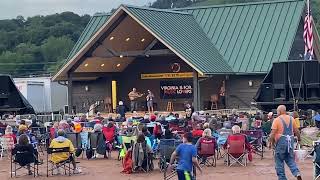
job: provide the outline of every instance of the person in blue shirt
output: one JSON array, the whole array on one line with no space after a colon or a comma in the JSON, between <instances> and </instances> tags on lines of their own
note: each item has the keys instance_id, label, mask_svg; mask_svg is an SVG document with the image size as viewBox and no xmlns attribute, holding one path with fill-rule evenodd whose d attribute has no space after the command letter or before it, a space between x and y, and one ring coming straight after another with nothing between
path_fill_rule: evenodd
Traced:
<instances>
[{"instance_id":1,"label":"person in blue shirt","mask_svg":"<svg viewBox=\"0 0 320 180\"><path fill-rule=\"evenodd\" d=\"M186 133L183 137L183 143L178 146L171 156L169 167L170 168L167 169L172 170L172 165L174 162L177 156L179 157L177 169L178 180L189 180L193 179L191 174L193 166L197 167L202 174L202 170L199 165L196 157L197 155L197 151L196 147L192 144L192 140L193 138L192 133Z\"/></svg>"}]
</instances>

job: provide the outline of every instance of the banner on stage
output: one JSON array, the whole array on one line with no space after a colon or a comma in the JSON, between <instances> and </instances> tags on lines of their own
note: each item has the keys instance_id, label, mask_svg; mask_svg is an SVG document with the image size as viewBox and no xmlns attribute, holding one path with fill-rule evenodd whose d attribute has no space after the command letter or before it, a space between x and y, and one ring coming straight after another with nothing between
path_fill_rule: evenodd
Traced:
<instances>
[{"instance_id":1,"label":"banner on stage","mask_svg":"<svg viewBox=\"0 0 320 180\"><path fill-rule=\"evenodd\" d=\"M141 74L141 79L145 80L146 79L169 79L186 78L191 78L193 77L193 73L191 72L184 72L182 73L159 73L145 74Z\"/></svg>"},{"instance_id":2,"label":"banner on stage","mask_svg":"<svg viewBox=\"0 0 320 180\"><path fill-rule=\"evenodd\" d=\"M193 87L192 82L184 81L160 81L160 95L161 99L171 99L188 98L192 98L193 96Z\"/></svg>"}]
</instances>

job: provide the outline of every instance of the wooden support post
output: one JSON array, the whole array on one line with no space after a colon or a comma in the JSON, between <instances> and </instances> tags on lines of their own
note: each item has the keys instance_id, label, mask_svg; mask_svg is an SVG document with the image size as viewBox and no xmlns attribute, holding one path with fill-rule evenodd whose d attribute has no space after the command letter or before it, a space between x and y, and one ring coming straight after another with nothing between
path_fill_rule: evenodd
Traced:
<instances>
[{"instance_id":1,"label":"wooden support post","mask_svg":"<svg viewBox=\"0 0 320 180\"><path fill-rule=\"evenodd\" d=\"M73 96L72 98L73 94L73 85L72 87L73 82L71 73L69 71L68 76L68 114L72 114L73 112L72 113L73 105Z\"/></svg>"},{"instance_id":2,"label":"wooden support post","mask_svg":"<svg viewBox=\"0 0 320 180\"><path fill-rule=\"evenodd\" d=\"M199 111L200 109L200 100L199 93L200 95L199 85L199 81L198 72L195 70L193 70L193 104L195 111Z\"/></svg>"}]
</instances>

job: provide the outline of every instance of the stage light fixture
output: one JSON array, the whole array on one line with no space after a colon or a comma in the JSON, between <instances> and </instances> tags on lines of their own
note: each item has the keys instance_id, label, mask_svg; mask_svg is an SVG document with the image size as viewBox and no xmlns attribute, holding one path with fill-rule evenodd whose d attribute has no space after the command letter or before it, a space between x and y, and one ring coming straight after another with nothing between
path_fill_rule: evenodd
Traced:
<instances>
[{"instance_id":1,"label":"stage light fixture","mask_svg":"<svg viewBox=\"0 0 320 180\"><path fill-rule=\"evenodd\" d=\"M106 64L101 64L101 67L104 67L105 65Z\"/></svg>"},{"instance_id":2,"label":"stage light fixture","mask_svg":"<svg viewBox=\"0 0 320 180\"><path fill-rule=\"evenodd\" d=\"M114 36L112 36L111 35L110 40L113 40L114 38Z\"/></svg>"},{"instance_id":3,"label":"stage light fixture","mask_svg":"<svg viewBox=\"0 0 320 180\"><path fill-rule=\"evenodd\" d=\"M115 66L120 67L122 65L119 63Z\"/></svg>"},{"instance_id":4,"label":"stage light fixture","mask_svg":"<svg viewBox=\"0 0 320 180\"><path fill-rule=\"evenodd\" d=\"M123 58L123 55L121 55L118 57Z\"/></svg>"},{"instance_id":5,"label":"stage light fixture","mask_svg":"<svg viewBox=\"0 0 320 180\"><path fill-rule=\"evenodd\" d=\"M128 39L127 37L125 41L129 42L128 41L130 40L129 36Z\"/></svg>"}]
</instances>

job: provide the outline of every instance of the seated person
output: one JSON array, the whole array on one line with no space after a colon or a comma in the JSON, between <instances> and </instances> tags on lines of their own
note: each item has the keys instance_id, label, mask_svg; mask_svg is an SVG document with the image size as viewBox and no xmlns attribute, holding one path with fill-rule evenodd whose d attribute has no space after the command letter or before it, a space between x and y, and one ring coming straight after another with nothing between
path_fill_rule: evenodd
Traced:
<instances>
[{"instance_id":1,"label":"seated person","mask_svg":"<svg viewBox=\"0 0 320 180\"><path fill-rule=\"evenodd\" d=\"M197 124L196 127L192 132L193 137L201 137L203 133L203 129L202 131L200 124Z\"/></svg>"},{"instance_id":2,"label":"seated person","mask_svg":"<svg viewBox=\"0 0 320 180\"><path fill-rule=\"evenodd\" d=\"M12 155L16 155L15 159L14 160L17 164L18 162L20 166L26 166L27 164L27 169L30 176L32 173L32 172L30 168L30 163L37 163L38 159L37 158L38 154L36 150L34 149L33 145L29 143L29 139L27 135L26 134L22 134L19 138L18 144L16 144L12 151ZM24 153L22 154L16 154L19 152Z\"/></svg>"},{"instance_id":3,"label":"seated person","mask_svg":"<svg viewBox=\"0 0 320 180\"><path fill-rule=\"evenodd\" d=\"M14 142L15 145L17 142L17 138L15 134L14 135L12 127L8 125L5 130L5 134L4 137L12 137L12 138Z\"/></svg>"},{"instance_id":4,"label":"seated person","mask_svg":"<svg viewBox=\"0 0 320 180\"><path fill-rule=\"evenodd\" d=\"M210 129L208 128L204 130L201 138L199 138L195 146L198 148L196 149L200 149L200 145L201 145L200 143L205 140L206 141L214 141L215 147L217 149L216 139L213 137L212 138L212 133Z\"/></svg>"},{"instance_id":5,"label":"seated person","mask_svg":"<svg viewBox=\"0 0 320 180\"><path fill-rule=\"evenodd\" d=\"M224 145L225 150L228 146L229 142L235 139L238 139L237 135L238 136L243 136L245 139L245 146L246 150L250 151L248 150L252 149L250 148L250 144L246 135L241 133L241 128L239 126L235 125L232 128L233 134L228 136L226 143Z\"/></svg>"},{"instance_id":6,"label":"seated person","mask_svg":"<svg viewBox=\"0 0 320 180\"><path fill-rule=\"evenodd\" d=\"M121 115L119 116L124 119L125 118L125 114L127 110L126 109L126 108L123 103L122 101L119 101L118 105L119 104L116 108L116 113Z\"/></svg>"},{"instance_id":7,"label":"seated person","mask_svg":"<svg viewBox=\"0 0 320 180\"><path fill-rule=\"evenodd\" d=\"M152 150L150 146L148 145L146 140L144 134L140 133L137 138L137 142L133 145L132 150L133 168L133 169L138 170L138 168L148 169L147 168L147 163L149 154L152 153Z\"/></svg>"},{"instance_id":8,"label":"seated person","mask_svg":"<svg viewBox=\"0 0 320 180\"><path fill-rule=\"evenodd\" d=\"M76 166L75 158L73 154L75 151L74 147L72 143L69 139L65 138L65 134L64 130L60 130L62 129L58 130L57 135L58 137L52 140L49 147L52 148L64 148L68 147L71 154L71 156L69 156L69 153L56 153L52 154L51 159L51 161L55 164L57 164L67 160L70 159L71 162L73 166L75 175L76 174L81 172L79 170Z\"/></svg>"}]
</instances>

